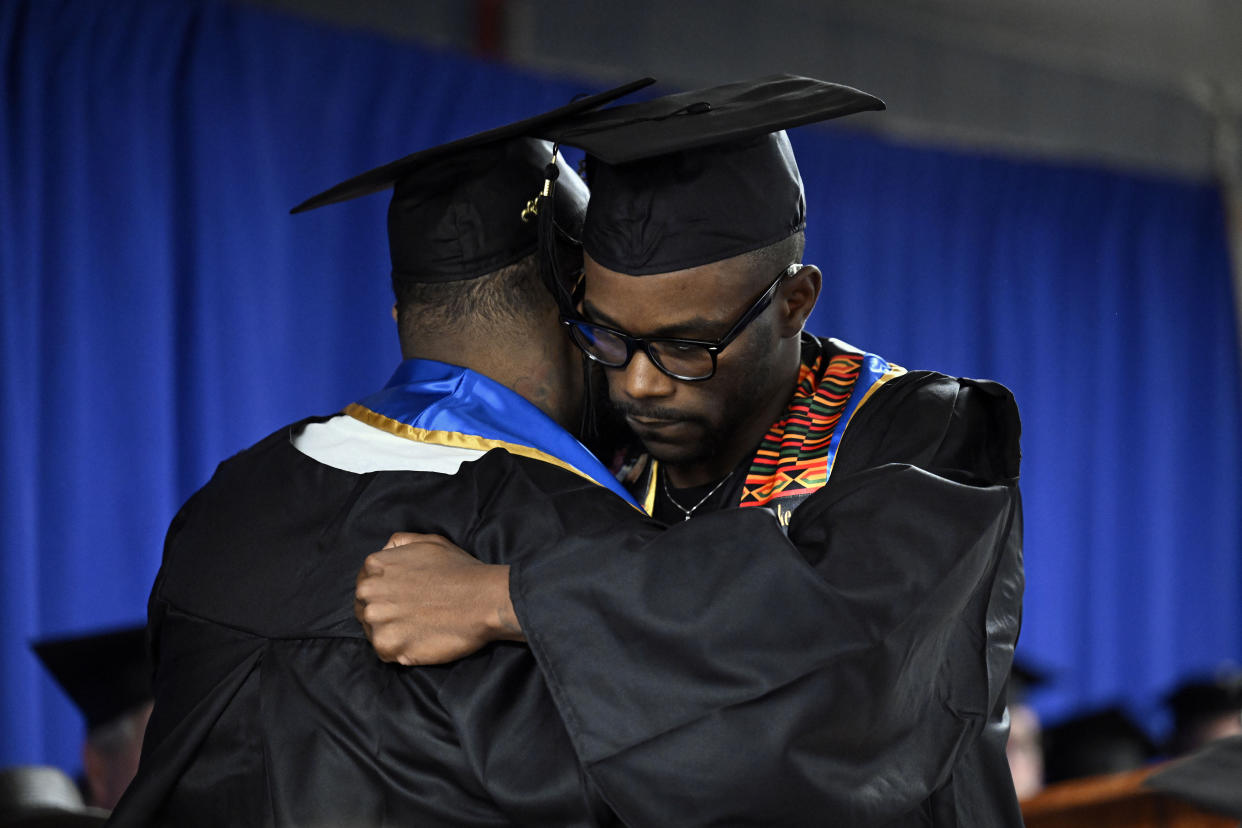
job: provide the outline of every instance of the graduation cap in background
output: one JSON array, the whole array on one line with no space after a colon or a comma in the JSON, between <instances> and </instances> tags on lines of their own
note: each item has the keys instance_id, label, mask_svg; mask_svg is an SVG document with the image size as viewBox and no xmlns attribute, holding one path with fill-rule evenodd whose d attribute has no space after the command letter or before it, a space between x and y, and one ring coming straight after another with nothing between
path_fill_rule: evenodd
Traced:
<instances>
[{"instance_id":1,"label":"graduation cap in background","mask_svg":"<svg viewBox=\"0 0 1242 828\"><path fill-rule=\"evenodd\" d=\"M1230 667L1210 676L1197 676L1181 682L1163 700L1175 719L1168 751L1173 754L1180 754L1193 749L1213 737L1212 731L1225 723L1231 726L1226 730L1235 731L1242 726L1242 671L1236 667Z\"/></svg>"},{"instance_id":2,"label":"graduation cap in background","mask_svg":"<svg viewBox=\"0 0 1242 828\"><path fill-rule=\"evenodd\" d=\"M1178 721L1188 720L1204 714L1230 713L1242 711L1242 671L1235 670L1210 677L1199 677L1182 682L1166 697L1166 703Z\"/></svg>"},{"instance_id":3,"label":"graduation cap in background","mask_svg":"<svg viewBox=\"0 0 1242 828\"><path fill-rule=\"evenodd\" d=\"M83 714L88 732L117 718L152 700L151 667L146 642L145 626L137 626L80 636L42 640L32 644L32 648L44 666Z\"/></svg>"},{"instance_id":4,"label":"graduation cap in background","mask_svg":"<svg viewBox=\"0 0 1242 828\"><path fill-rule=\"evenodd\" d=\"M1141 726L1121 707L1113 706L1076 715L1044 730L1044 741L1046 781L1050 783L1072 779L1133 770L1144 766L1157 755L1155 743Z\"/></svg>"},{"instance_id":5,"label":"graduation cap in background","mask_svg":"<svg viewBox=\"0 0 1242 828\"><path fill-rule=\"evenodd\" d=\"M689 268L736 256L782 240L805 227L805 204L802 182L785 129L883 107L881 99L849 87L804 77L782 74L628 104L542 125L534 134L587 152L586 173L592 192L583 239L585 252L604 268L631 275L645 275Z\"/></svg>"},{"instance_id":6,"label":"graduation cap in background","mask_svg":"<svg viewBox=\"0 0 1242 828\"><path fill-rule=\"evenodd\" d=\"M1031 692L1047 685L1050 680L1048 673L1036 667L1026 660L1016 659L1012 664L1008 686L1007 700L1009 704L1025 703L1030 696Z\"/></svg>"},{"instance_id":7,"label":"graduation cap in background","mask_svg":"<svg viewBox=\"0 0 1242 828\"><path fill-rule=\"evenodd\" d=\"M1144 780L1144 786L1190 802L1206 810L1242 819L1242 735L1221 739L1182 759L1172 763Z\"/></svg>"},{"instance_id":8,"label":"graduation cap in background","mask_svg":"<svg viewBox=\"0 0 1242 828\"><path fill-rule=\"evenodd\" d=\"M539 228L533 210L523 217L523 210L544 191L547 169L553 156L550 144L532 137L562 120L596 108L654 82L645 77L599 94L587 96L539 115L416 152L353 177L295 206L291 212L298 213L392 188L393 194L388 211L388 236L394 277L425 283L449 282L478 277L513 263L537 250ZM556 210L547 218L576 240L586 206L586 188L572 170L561 170L552 200Z\"/></svg>"}]
</instances>

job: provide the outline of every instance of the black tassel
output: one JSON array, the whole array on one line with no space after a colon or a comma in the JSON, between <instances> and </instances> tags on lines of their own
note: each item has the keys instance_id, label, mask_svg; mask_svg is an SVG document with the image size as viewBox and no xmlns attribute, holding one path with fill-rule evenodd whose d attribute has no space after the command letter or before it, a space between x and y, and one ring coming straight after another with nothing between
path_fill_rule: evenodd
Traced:
<instances>
[{"instance_id":1,"label":"black tassel","mask_svg":"<svg viewBox=\"0 0 1242 828\"><path fill-rule=\"evenodd\" d=\"M545 286L556 301L562 313L571 314L573 310L572 296L570 290L565 284L563 269L563 248L569 240L556 221L555 197L559 170L555 159L545 167L545 181L543 191L538 199L537 222L540 253L540 270Z\"/></svg>"}]
</instances>

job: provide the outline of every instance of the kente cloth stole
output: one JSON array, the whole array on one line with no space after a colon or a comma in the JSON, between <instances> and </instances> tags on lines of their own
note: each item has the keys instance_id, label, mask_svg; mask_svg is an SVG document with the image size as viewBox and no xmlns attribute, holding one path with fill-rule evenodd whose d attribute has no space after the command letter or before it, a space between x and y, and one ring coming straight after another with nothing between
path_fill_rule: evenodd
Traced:
<instances>
[{"instance_id":1,"label":"kente cloth stole","mask_svg":"<svg viewBox=\"0 0 1242 828\"><path fill-rule=\"evenodd\" d=\"M802 362L793 397L783 417L775 422L763 439L752 460L743 484L739 507L765 506L774 511L781 525L787 527L793 510L804 500L827 483L839 445L852 416L879 386L906 370L877 356L850 349L846 352L828 356L818 352L810 362Z\"/></svg>"},{"instance_id":2,"label":"kente cloth stole","mask_svg":"<svg viewBox=\"0 0 1242 828\"><path fill-rule=\"evenodd\" d=\"M431 360L411 359L402 362L384 389L346 407L344 413L367 424L412 441L486 451L495 448L556 465L607 488L638 509L637 503L598 459L588 449L533 404L505 386L468 369Z\"/></svg>"},{"instance_id":3,"label":"kente cloth stole","mask_svg":"<svg viewBox=\"0 0 1242 828\"><path fill-rule=\"evenodd\" d=\"M862 352L838 340L826 340L838 353L826 357L820 348L804 350L794 394L784 414L768 431L751 461L741 489L738 507L763 507L772 511L783 529L787 531L794 508L827 483L840 442L853 415L882 384L905 373L905 369L873 354ZM649 514L654 510L660 472L659 463L644 456L631 475L636 490L643 493L642 503Z\"/></svg>"}]
</instances>

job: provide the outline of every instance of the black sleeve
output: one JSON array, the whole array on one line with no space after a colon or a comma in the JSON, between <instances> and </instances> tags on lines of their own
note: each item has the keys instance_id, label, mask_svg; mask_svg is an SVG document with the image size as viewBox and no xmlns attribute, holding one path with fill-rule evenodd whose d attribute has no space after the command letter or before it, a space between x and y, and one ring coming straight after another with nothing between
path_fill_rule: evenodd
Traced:
<instances>
[{"instance_id":1,"label":"black sleeve","mask_svg":"<svg viewBox=\"0 0 1242 828\"><path fill-rule=\"evenodd\" d=\"M580 757L600 789L627 825L801 825L815 812L837 824L880 825L917 809L946 782L996 712L1018 629L1022 585L1017 412L1011 397L1001 386L918 373L882 387L849 424L829 483L797 509L787 538L764 509L738 509L706 516L659 533L649 526L631 532L603 525L564 539L541 556L513 565L511 587L517 613ZM989 824L985 814L960 824Z\"/></svg>"}]
</instances>

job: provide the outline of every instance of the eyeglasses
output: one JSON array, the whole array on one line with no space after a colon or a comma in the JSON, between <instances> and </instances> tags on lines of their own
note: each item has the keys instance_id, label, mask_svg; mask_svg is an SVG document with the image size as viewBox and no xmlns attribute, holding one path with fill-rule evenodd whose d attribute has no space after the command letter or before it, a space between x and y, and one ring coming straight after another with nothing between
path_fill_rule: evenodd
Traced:
<instances>
[{"instance_id":1,"label":"eyeglasses","mask_svg":"<svg viewBox=\"0 0 1242 828\"><path fill-rule=\"evenodd\" d=\"M568 327L572 340L590 359L610 368L624 368L631 360L635 352L641 349L658 369L674 379L685 381L702 381L711 378L716 371L718 355L753 321L769 306L782 279L799 271L801 264L791 264L783 269L768 287L742 314L723 337L714 342L702 340L674 338L648 338L636 337L615 329L563 314L560 322Z\"/></svg>"}]
</instances>

